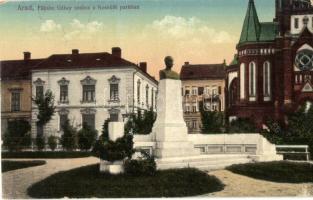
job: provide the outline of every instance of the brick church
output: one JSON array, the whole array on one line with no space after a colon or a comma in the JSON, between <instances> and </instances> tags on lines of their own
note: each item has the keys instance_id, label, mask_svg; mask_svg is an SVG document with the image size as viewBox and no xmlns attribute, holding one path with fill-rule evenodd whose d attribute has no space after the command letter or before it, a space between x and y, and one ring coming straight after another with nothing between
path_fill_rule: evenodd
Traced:
<instances>
[{"instance_id":1,"label":"brick church","mask_svg":"<svg viewBox=\"0 0 313 200\"><path fill-rule=\"evenodd\" d=\"M313 99L313 6L310 0L276 0L276 8L274 22L260 22L257 13L255 5L253 0L249 0L247 12L245 17L239 42L237 45L237 52L231 64L227 67L226 86L226 112L229 120L240 118L250 118L261 128L267 118L275 119L280 121L284 121L286 113L295 111L302 105L312 105Z\"/></svg>"}]
</instances>

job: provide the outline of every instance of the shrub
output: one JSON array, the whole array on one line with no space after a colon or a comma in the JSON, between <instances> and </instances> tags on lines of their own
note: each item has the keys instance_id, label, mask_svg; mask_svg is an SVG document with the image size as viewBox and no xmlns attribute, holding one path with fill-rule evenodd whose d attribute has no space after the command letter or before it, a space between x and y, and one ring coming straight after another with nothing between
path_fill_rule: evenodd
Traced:
<instances>
[{"instance_id":1,"label":"shrub","mask_svg":"<svg viewBox=\"0 0 313 200\"><path fill-rule=\"evenodd\" d=\"M74 158L87 157L91 156L91 153L89 152L83 152L77 151L73 152L63 151L36 151L32 152L28 151L24 151L20 152L2 152L1 155L2 158Z\"/></svg>"},{"instance_id":2,"label":"shrub","mask_svg":"<svg viewBox=\"0 0 313 200\"><path fill-rule=\"evenodd\" d=\"M69 151L73 150L76 146L76 130L70 123L68 119L67 119L63 125L62 128L63 132L63 136L62 134L60 142L61 143L63 148Z\"/></svg>"},{"instance_id":3,"label":"shrub","mask_svg":"<svg viewBox=\"0 0 313 200\"><path fill-rule=\"evenodd\" d=\"M156 174L156 164L155 160L153 156L151 156L145 152L141 152L144 156L144 158L136 159L129 159L125 161L124 166L124 167L126 174L128 174L132 176L152 176Z\"/></svg>"},{"instance_id":4,"label":"shrub","mask_svg":"<svg viewBox=\"0 0 313 200\"><path fill-rule=\"evenodd\" d=\"M31 136L29 132L31 127L29 123L30 122L28 122L24 120L15 120L8 123L8 128L4 136L4 144L2 144L10 150L8 151L18 151L26 147L30 147L31 143Z\"/></svg>"},{"instance_id":5,"label":"shrub","mask_svg":"<svg viewBox=\"0 0 313 200\"><path fill-rule=\"evenodd\" d=\"M151 133L153 125L156 119L156 115L154 111L152 109L147 111L144 111L143 115L139 110L137 114L135 114L131 115L125 126L125 133L127 134L132 133L137 134L141 134L143 135Z\"/></svg>"},{"instance_id":6,"label":"shrub","mask_svg":"<svg viewBox=\"0 0 313 200\"><path fill-rule=\"evenodd\" d=\"M53 151L56 149L57 145L57 137L53 136L49 136L48 138L48 142L49 148Z\"/></svg>"},{"instance_id":7,"label":"shrub","mask_svg":"<svg viewBox=\"0 0 313 200\"><path fill-rule=\"evenodd\" d=\"M100 136L100 137L93 149L93 154L98 157L99 157L104 160L110 161L111 162L119 160L122 160L126 158L131 158L132 154L134 153L133 146L133 136L129 134L127 134L122 137L117 139L115 142L111 140L108 141L104 139L104 138Z\"/></svg>"},{"instance_id":8,"label":"shrub","mask_svg":"<svg viewBox=\"0 0 313 200\"><path fill-rule=\"evenodd\" d=\"M36 139L36 145L38 150L40 151L44 149L45 147L45 140L43 136L37 136Z\"/></svg>"},{"instance_id":9,"label":"shrub","mask_svg":"<svg viewBox=\"0 0 313 200\"><path fill-rule=\"evenodd\" d=\"M201 114L202 128L202 132L205 133L221 133L224 123L224 115L222 112L212 111L204 111L202 108L201 110Z\"/></svg>"},{"instance_id":10,"label":"shrub","mask_svg":"<svg viewBox=\"0 0 313 200\"><path fill-rule=\"evenodd\" d=\"M84 123L82 129L78 131L78 145L81 150L87 150L91 149L91 148L94 144L96 140L97 135L97 131L91 127Z\"/></svg>"},{"instance_id":11,"label":"shrub","mask_svg":"<svg viewBox=\"0 0 313 200\"><path fill-rule=\"evenodd\" d=\"M254 123L248 118L239 118L230 122L227 128L227 132L230 133L253 133L258 132L258 131Z\"/></svg>"}]
</instances>

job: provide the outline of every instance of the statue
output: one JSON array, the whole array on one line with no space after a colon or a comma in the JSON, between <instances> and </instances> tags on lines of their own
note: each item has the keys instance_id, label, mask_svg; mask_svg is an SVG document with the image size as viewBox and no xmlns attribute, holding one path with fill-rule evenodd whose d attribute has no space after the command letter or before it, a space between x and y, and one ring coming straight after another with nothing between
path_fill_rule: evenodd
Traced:
<instances>
[{"instance_id":1,"label":"statue","mask_svg":"<svg viewBox=\"0 0 313 200\"><path fill-rule=\"evenodd\" d=\"M160 80L165 79L171 79L178 80L180 79L180 75L177 73L171 70L171 69L173 66L173 58L170 56L166 56L164 60L166 67L166 69L162 70L161 69L159 73L160 77Z\"/></svg>"}]
</instances>

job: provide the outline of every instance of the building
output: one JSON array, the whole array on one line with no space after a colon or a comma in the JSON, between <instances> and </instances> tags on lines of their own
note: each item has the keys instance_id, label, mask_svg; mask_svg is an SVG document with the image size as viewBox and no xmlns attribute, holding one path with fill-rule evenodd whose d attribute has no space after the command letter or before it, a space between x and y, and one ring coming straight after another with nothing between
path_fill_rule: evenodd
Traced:
<instances>
[{"instance_id":1,"label":"building","mask_svg":"<svg viewBox=\"0 0 313 200\"><path fill-rule=\"evenodd\" d=\"M31 52L24 52L24 59L16 60L0 61L1 71L1 135L5 134L9 121L18 120L24 120L30 122L31 116L31 69L36 65L43 61L43 59L31 59Z\"/></svg>"},{"instance_id":2,"label":"building","mask_svg":"<svg viewBox=\"0 0 313 200\"><path fill-rule=\"evenodd\" d=\"M53 135L59 137L62 135L62 126L68 118L71 124L79 129L85 123L94 128L100 133L104 122L108 117L112 121L125 121L129 114L141 110L156 109L157 81L147 73L147 63L141 63L137 65L122 58L122 53L119 47L112 48L112 53L81 53L76 49L72 50L71 54L52 55L39 64L32 71L32 96L43 95L46 90L51 90L55 97L56 112L52 119L44 128L44 130L37 129L36 125L38 110L35 104L32 105L32 133L33 137L43 132L45 136Z\"/></svg>"},{"instance_id":3,"label":"building","mask_svg":"<svg viewBox=\"0 0 313 200\"><path fill-rule=\"evenodd\" d=\"M232 63L227 68L227 114L230 120L237 118L252 118L260 129L268 118L284 121L287 112L294 111L302 105L307 102L313 101L313 39L313 7L310 0L276 0L276 16L272 22L260 22L257 13L253 0L249 0L247 12L245 17L239 42L237 46L237 53Z\"/></svg>"},{"instance_id":4,"label":"building","mask_svg":"<svg viewBox=\"0 0 313 200\"><path fill-rule=\"evenodd\" d=\"M201 132L201 116L200 112L201 108L207 111L219 111L223 112L225 108L225 99L224 95L225 85L225 69L226 65L225 63L219 64L204 64L198 65L189 64L187 61L182 67L180 75L182 82L183 107L184 111L184 118L189 129L189 133L197 133Z\"/></svg>"}]
</instances>

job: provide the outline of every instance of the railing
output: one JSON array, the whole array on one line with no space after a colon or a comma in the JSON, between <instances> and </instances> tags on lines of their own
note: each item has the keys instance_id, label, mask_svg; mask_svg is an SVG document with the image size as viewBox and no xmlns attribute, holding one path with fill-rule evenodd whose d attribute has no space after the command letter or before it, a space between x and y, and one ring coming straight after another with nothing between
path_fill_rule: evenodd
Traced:
<instances>
[{"instance_id":1,"label":"railing","mask_svg":"<svg viewBox=\"0 0 313 200\"><path fill-rule=\"evenodd\" d=\"M241 145L233 144L223 144L219 145L205 144L198 144L200 145L195 145L194 147L199 150L201 154L256 154L257 148L258 147L254 144L239 144Z\"/></svg>"},{"instance_id":2,"label":"railing","mask_svg":"<svg viewBox=\"0 0 313 200\"><path fill-rule=\"evenodd\" d=\"M308 150L308 145L276 145L277 154L285 155L302 154L306 155L306 160L309 161L309 158L310 154ZM290 149L290 151L281 151L283 149ZM301 149L304 151L294 151L297 150L301 150ZM279 150L280 148L281 150Z\"/></svg>"}]
</instances>

